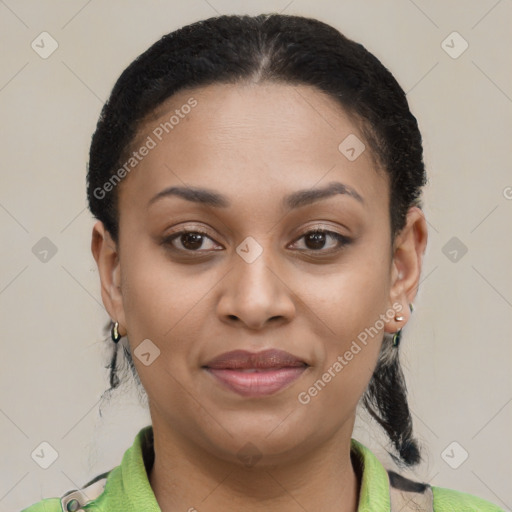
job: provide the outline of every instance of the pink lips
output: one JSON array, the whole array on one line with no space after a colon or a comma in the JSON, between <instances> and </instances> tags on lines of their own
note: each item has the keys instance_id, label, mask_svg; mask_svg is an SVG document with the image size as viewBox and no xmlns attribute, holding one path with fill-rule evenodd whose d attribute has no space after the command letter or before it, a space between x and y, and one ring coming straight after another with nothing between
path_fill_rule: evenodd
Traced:
<instances>
[{"instance_id":1,"label":"pink lips","mask_svg":"<svg viewBox=\"0 0 512 512\"><path fill-rule=\"evenodd\" d=\"M222 354L206 364L204 368L225 386L241 395L254 397L272 394L286 387L292 382L299 378L308 366L305 362L293 355L279 350L272 349L256 353L252 353L241 350L237 350Z\"/></svg>"}]
</instances>

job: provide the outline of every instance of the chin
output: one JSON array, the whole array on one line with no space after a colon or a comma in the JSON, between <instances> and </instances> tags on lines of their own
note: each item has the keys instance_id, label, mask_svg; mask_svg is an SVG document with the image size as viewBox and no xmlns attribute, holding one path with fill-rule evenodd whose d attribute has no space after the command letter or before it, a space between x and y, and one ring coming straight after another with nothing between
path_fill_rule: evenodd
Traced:
<instances>
[{"instance_id":1,"label":"chin","mask_svg":"<svg viewBox=\"0 0 512 512\"><path fill-rule=\"evenodd\" d=\"M231 463L239 463L245 466L258 465L258 467L271 466L293 462L321 441L318 436L320 426L309 426L302 420L295 419L291 421L293 414L288 417L284 414L261 412L247 415L239 414L236 418L217 415L216 419L220 425L230 426L225 430L215 423L215 432L211 431L212 423L209 431L204 433L202 445L212 454Z\"/></svg>"}]
</instances>

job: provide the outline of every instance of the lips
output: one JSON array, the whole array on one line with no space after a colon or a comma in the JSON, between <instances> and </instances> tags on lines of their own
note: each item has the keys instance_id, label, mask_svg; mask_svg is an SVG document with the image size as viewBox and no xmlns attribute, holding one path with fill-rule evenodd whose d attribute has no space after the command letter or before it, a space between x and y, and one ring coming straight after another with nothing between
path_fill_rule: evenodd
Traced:
<instances>
[{"instance_id":1,"label":"lips","mask_svg":"<svg viewBox=\"0 0 512 512\"><path fill-rule=\"evenodd\" d=\"M292 382L299 378L309 365L304 361L294 355L280 350L271 349L257 353L252 353L240 350L224 353L208 362L203 368L226 388L246 397L255 397L269 395L288 387Z\"/></svg>"},{"instance_id":2,"label":"lips","mask_svg":"<svg viewBox=\"0 0 512 512\"><path fill-rule=\"evenodd\" d=\"M205 366L212 369L235 369L240 370L249 369L260 370L307 366L305 362L292 354L280 350L270 349L257 353L253 353L242 350L237 350L230 352L224 353L210 361Z\"/></svg>"}]
</instances>

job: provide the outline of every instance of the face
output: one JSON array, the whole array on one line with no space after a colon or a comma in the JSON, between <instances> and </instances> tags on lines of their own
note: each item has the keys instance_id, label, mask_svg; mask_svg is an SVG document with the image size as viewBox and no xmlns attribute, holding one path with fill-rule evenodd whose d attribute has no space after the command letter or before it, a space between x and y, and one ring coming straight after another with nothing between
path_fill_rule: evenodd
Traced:
<instances>
[{"instance_id":1,"label":"face","mask_svg":"<svg viewBox=\"0 0 512 512\"><path fill-rule=\"evenodd\" d=\"M118 320L127 335L139 376L148 394L154 429L226 460L236 461L247 442L253 444L269 463L300 456L338 435L350 438L357 404L375 368L384 332L394 332L405 323L394 321L395 312L408 318L408 303L412 300L419 273L419 258L425 238L418 237L418 211L413 211L397 251L393 253L389 216L389 185L386 173L377 168L369 146L357 156L364 138L358 126L334 100L312 87L268 83L253 85L214 85L175 94L143 124L131 151L140 149L137 163L119 186L120 236L116 247L99 222L93 236L93 251L100 267L103 299L112 318ZM243 353L241 359L217 356L239 350L254 353L270 350L286 351L256 360ZM341 142L351 136L348 150ZM317 193L331 186L331 193Z\"/></svg>"}]
</instances>

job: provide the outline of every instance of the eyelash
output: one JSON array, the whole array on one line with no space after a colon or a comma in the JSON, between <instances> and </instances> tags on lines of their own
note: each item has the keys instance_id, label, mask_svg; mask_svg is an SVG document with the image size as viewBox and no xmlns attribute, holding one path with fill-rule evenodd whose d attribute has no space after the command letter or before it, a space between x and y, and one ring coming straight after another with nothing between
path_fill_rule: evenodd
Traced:
<instances>
[{"instance_id":1,"label":"eyelash","mask_svg":"<svg viewBox=\"0 0 512 512\"><path fill-rule=\"evenodd\" d=\"M325 234L335 239L339 243L338 248L326 250L320 249L316 250L312 249L300 249L299 251L311 254L332 254L341 250L352 242L350 238L333 231L328 230L321 228L316 228L306 232L294 241L293 244L297 243L300 240L311 234ZM200 229L189 230L183 230L175 233L167 237L163 240L163 245L174 251L179 252L194 253L209 252L211 251L197 250L181 249L174 247L172 243L175 239L179 239L182 235L191 234L196 234L204 236L214 241L206 232Z\"/></svg>"}]
</instances>

